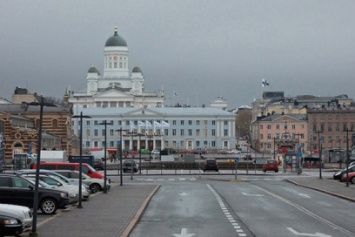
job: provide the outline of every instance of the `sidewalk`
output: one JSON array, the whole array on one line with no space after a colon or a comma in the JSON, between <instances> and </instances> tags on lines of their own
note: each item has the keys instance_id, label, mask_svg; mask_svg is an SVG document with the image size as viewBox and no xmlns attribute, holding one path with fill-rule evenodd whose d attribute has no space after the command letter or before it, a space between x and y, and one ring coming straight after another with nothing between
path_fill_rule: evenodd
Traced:
<instances>
[{"instance_id":1,"label":"sidewalk","mask_svg":"<svg viewBox=\"0 0 355 237\"><path fill-rule=\"evenodd\" d=\"M288 181L297 185L309 188L329 194L337 197L345 199L349 201L355 202L355 185L350 183L348 187L346 186L346 182L341 182L332 178L328 177L323 177L321 180L319 177L315 177L302 175L303 176L287 178L287 182Z\"/></svg>"},{"instance_id":2,"label":"sidewalk","mask_svg":"<svg viewBox=\"0 0 355 237\"><path fill-rule=\"evenodd\" d=\"M112 184L111 188L106 195L101 192L90 197L89 201L82 202L83 208L71 207L56 215L53 219L51 217L42 223L38 223L37 231L38 237L61 237L65 236L76 237L95 237L99 236L112 237L127 237L139 219L154 193L159 189L160 185L148 184L141 185L137 184L125 184L121 186L117 182Z\"/></svg>"}]
</instances>

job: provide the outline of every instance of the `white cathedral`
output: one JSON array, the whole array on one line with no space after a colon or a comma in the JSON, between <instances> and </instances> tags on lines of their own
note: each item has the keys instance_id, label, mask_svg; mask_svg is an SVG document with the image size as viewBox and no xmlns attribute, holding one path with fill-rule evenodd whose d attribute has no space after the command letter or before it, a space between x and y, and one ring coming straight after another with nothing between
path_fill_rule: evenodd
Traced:
<instances>
[{"instance_id":1,"label":"white cathedral","mask_svg":"<svg viewBox=\"0 0 355 237\"><path fill-rule=\"evenodd\" d=\"M91 66L88 71L87 78L87 88L81 91L71 92L69 88L66 93L69 98L69 102L73 104L74 111L83 108L115 108L136 107L140 108L155 107L164 107L164 89L162 88L157 91L149 91L145 89L144 82L144 77L141 69L138 65L134 67L131 76L129 70L128 49L126 41L117 33L117 27L115 27L114 35L108 38L105 44L104 51L104 66L103 75L101 76L100 72L95 66Z\"/></svg>"}]
</instances>

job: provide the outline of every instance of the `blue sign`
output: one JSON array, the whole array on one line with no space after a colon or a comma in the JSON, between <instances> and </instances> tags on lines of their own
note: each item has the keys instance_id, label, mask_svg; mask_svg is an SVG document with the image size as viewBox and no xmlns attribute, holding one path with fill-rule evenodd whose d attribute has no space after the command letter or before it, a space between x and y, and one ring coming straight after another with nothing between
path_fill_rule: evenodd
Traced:
<instances>
[{"instance_id":1,"label":"blue sign","mask_svg":"<svg viewBox=\"0 0 355 237\"><path fill-rule=\"evenodd\" d=\"M297 149L297 157L302 157L302 147L300 144Z\"/></svg>"},{"instance_id":2,"label":"blue sign","mask_svg":"<svg viewBox=\"0 0 355 237\"><path fill-rule=\"evenodd\" d=\"M238 161L239 163L239 157L236 157L234 161L237 163Z\"/></svg>"},{"instance_id":3,"label":"blue sign","mask_svg":"<svg viewBox=\"0 0 355 237\"><path fill-rule=\"evenodd\" d=\"M117 140L117 145L120 145L121 143L121 141L119 140Z\"/></svg>"},{"instance_id":4,"label":"blue sign","mask_svg":"<svg viewBox=\"0 0 355 237\"><path fill-rule=\"evenodd\" d=\"M324 138L322 136L320 139L320 143L324 143Z\"/></svg>"}]
</instances>

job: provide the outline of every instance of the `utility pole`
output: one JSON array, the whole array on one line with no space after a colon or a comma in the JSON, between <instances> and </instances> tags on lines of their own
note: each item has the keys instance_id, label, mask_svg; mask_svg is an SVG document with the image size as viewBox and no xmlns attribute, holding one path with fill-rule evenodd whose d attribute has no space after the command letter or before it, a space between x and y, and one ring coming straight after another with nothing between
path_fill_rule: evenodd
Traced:
<instances>
[{"instance_id":1,"label":"utility pole","mask_svg":"<svg viewBox=\"0 0 355 237\"><path fill-rule=\"evenodd\" d=\"M346 154L347 159L346 162L346 186L349 187L349 182L348 178L349 172L349 162L350 158L349 153L349 140L348 135L349 131L354 131L351 129L346 128L345 130L346 134L346 147L347 145Z\"/></svg>"}]
</instances>

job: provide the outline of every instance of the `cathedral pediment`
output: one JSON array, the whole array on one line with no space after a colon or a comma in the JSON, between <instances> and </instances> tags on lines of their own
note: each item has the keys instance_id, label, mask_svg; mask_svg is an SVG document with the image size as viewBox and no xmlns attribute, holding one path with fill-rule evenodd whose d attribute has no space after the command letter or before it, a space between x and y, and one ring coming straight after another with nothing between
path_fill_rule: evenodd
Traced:
<instances>
[{"instance_id":1,"label":"cathedral pediment","mask_svg":"<svg viewBox=\"0 0 355 237\"><path fill-rule=\"evenodd\" d=\"M161 116L162 114L158 112L151 109L143 108L137 108L139 109L133 110L126 114L133 115L143 115L141 114L150 115L156 115Z\"/></svg>"}]
</instances>

